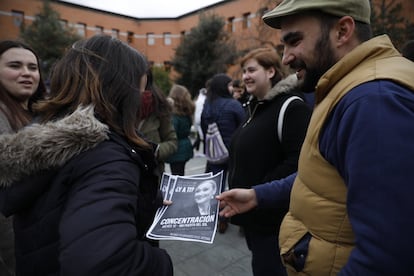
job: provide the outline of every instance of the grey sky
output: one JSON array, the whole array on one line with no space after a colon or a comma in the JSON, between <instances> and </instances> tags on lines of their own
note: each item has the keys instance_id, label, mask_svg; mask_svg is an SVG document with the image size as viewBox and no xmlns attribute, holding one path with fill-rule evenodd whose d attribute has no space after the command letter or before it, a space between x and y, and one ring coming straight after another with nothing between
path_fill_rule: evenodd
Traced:
<instances>
[{"instance_id":1,"label":"grey sky","mask_svg":"<svg viewBox=\"0 0 414 276\"><path fill-rule=\"evenodd\" d=\"M221 1L223 0L60 0L63 2L67 2L112 12L134 17L147 18L153 18L176 17L187 13L210 5Z\"/></svg>"}]
</instances>

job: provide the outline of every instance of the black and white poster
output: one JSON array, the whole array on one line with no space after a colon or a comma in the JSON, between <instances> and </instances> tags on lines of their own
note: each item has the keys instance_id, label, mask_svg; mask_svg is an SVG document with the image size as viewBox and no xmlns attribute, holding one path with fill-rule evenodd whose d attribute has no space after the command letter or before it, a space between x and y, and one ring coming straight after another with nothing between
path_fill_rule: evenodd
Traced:
<instances>
[{"instance_id":1,"label":"black and white poster","mask_svg":"<svg viewBox=\"0 0 414 276\"><path fill-rule=\"evenodd\" d=\"M209 243L213 243L217 227L219 207L219 202L214 198L221 190L222 176L222 172L215 175L207 174L188 176L178 176L166 174L163 175L160 188L165 198L172 201L171 205L159 208L152 225L147 233L147 237L151 239L161 240L165 239L172 240L183 240Z\"/></svg>"}]
</instances>

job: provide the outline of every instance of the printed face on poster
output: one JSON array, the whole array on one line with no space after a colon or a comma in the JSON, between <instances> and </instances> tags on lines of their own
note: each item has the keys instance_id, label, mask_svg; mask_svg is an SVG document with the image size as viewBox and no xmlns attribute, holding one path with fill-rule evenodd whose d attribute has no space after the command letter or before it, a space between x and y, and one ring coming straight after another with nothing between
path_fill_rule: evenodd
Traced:
<instances>
[{"instance_id":1,"label":"printed face on poster","mask_svg":"<svg viewBox=\"0 0 414 276\"><path fill-rule=\"evenodd\" d=\"M214 175L208 174L199 175L188 177L175 176L164 174L162 179L160 188L164 195L164 198L170 200L174 203L169 206L164 206L158 210L154 222L147 234L147 238L158 239L172 239L187 240L211 243L213 242L217 226L218 216L218 202L215 197L221 189L222 177L222 173Z\"/></svg>"}]
</instances>

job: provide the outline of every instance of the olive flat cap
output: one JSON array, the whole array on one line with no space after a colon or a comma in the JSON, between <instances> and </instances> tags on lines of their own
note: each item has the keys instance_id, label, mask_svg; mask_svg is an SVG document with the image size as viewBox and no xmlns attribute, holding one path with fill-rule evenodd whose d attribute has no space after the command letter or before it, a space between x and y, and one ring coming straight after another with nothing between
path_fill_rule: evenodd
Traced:
<instances>
[{"instance_id":1,"label":"olive flat cap","mask_svg":"<svg viewBox=\"0 0 414 276\"><path fill-rule=\"evenodd\" d=\"M284 0L271 11L265 14L262 18L267 25L274 28L280 29L281 19L284 17L308 11L318 11L341 17L346 15L351 16L354 20L365 23L370 24L370 20L371 10L369 0Z\"/></svg>"}]
</instances>

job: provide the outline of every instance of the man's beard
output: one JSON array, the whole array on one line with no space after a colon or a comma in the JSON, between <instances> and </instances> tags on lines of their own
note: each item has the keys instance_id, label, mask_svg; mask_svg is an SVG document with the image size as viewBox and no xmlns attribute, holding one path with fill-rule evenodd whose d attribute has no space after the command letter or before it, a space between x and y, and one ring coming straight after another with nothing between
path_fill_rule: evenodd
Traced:
<instances>
[{"instance_id":1,"label":"man's beard","mask_svg":"<svg viewBox=\"0 0 414 276\"><path fill-rule=\"evenodd\" d=\"M332 67L336 62L334 52L333 52L329 38L329 33L322 33L320 38L315 45L314 51L314 57L320 57L313 59L316 61L312 64L305 65L306 70L302 87L303 92L307 93L314 92L317 84L322 75Z\"/></svg>"}]
</instances>

